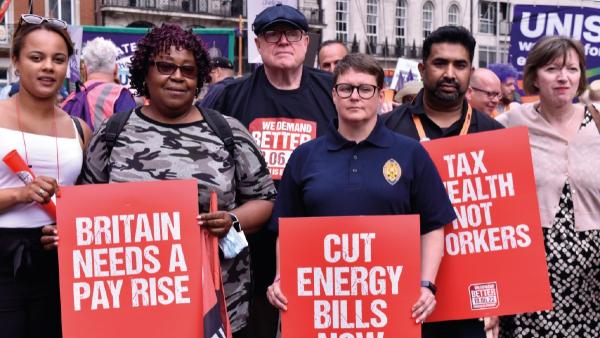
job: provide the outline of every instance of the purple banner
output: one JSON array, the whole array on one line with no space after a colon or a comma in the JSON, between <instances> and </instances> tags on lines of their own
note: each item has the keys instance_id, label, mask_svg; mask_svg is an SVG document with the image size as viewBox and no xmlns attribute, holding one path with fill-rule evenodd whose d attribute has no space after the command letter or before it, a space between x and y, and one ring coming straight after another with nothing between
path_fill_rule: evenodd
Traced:
<instances>
[{"instance_id":1,"label":"purple banner","mask_svg":"<svg viewBox=\"0 0 600 338\"><path fill-rule=\"evenodd\" d=\"M532 47L541 37L551 35L564 35L580 41L584 47L586 58L588 78L597 78L600 74L600 8L530 5L515 5L511 33L511 44L509 52L509 60L518 70L522 71L528 54Z\"/></svg>"},{"instance_id":2,"label":"purple banner","mask_svg":"<svg viewBox=\"0 0 600 338\"><path fill-rule=\"evenodd\" d=\"M106 39L112 40L119 49L119 54L117 58L117 62L119 69L119 80L122 85L129 87L129 66L131 57L136 49L137 43L146 33L147 29L133 28L120 28L92 27L84 26L82 40L82 47L88 41L98 37L102 37ZM210 57L221 56L226 57L233 61L233 55L234 29L195 29L194 33L200 35L205 47L208 52Z\"/></svg>"}]
</instances>

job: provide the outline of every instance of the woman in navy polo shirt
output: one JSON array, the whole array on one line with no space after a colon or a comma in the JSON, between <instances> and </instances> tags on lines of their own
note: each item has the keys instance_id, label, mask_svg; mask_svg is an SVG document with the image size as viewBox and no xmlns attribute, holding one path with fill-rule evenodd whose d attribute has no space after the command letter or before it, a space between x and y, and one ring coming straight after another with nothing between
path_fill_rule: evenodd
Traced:
<instances>
[{"instance_id":1,"label":"woman in navy polo shirt","mask_svg":"<svg viewBox=\"0 0 600 338\"><path fill-rule=\"evenodd\" d=\"M383 98L382 90L384 75L383 70L372 57L362 54L349 54L338 63L334 72L333 100L339 117L331 123L325 135L302 145L293 152L284 171L270 226L273 231L278 232L278 217L420 214L422 255L421 262L422 293L412 308L412 316L417 323L422 323L435 309L435 279L443 253L443 226L454 219L455 215L439 175L428 154L418 142L388 130L376 113ZM287 301L280 288L278 274L274 282L268 289L267 296L272 305L282 310L287 310Z\"/></svg>"}]
</instances>

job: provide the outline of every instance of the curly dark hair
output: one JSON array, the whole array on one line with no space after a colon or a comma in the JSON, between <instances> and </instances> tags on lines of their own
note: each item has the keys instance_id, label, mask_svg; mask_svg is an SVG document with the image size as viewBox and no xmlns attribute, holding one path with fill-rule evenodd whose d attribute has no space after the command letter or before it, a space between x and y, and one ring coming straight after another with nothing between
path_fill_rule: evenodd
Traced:
<instances>
[{"instance_id":1,"label":"curly dark hair","mask_svg":"<svg viewBox=\"0 0 600 338\"><path fill-rule=\"evenodd\" d=\"M194 56L197 69L197 90L196 94L198 94L205 81L210 80L209 74L211 69L209 61L208 55L199 36L193 34L191 30L185 30L177 25L163 23L160 27L154 28L145 35L137 44L137 48L131 60L130 72L131 76L130 81L131 88L135 89L138 96L144 96L150 98L150 94L145 84L145 80L151 63L158 54L164 53L168 53L172 45L178 49L189 50Z\"/></svg>"}]
</instances>

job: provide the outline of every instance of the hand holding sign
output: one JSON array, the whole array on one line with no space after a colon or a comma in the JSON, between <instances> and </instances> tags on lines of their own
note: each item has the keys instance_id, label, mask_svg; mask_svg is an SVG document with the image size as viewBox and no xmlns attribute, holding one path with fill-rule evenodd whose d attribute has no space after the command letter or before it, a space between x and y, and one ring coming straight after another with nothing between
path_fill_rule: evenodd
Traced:
<instances>
[{"instance_id":1,"label":"hand holding sign","mask_svg":"<svg viewBox=\"0 0 600 338\"><path fill-rule=\"evenodd\" d=\"M59 238L58 236L58 232L55 226L49 225L47 225L42 228L42 235L40 240L42 245L45 250L49 250L56 249L58 246L58 242Z\"/></svg>"},{"instance_id":2,"label":"hand holding sign","mask_svg":"<svg viewBox=\"0 0 600 338\"><path fill-rule=\"evenodd\" d=\"M480 318L480 320L483 320L484 324L484 330L486 334L486 338L498 338L499 334L499 317L497 316L491 316L493 317L488 317Z\"/></svg>"},{"instance_id":3,"label":"hand holding sign","mask_svg":"<svg viewBox=\"0 0 600 338\"><path fill-rule=\"evenodd\" d=\"M412 306L412 318L414 318L417 324L423 323L426 319L433 311L435 308L436 301L435 296L428 288L421 287L421 291L420 296L416 303Z\"/></svg>"},{"instance_id":4,"label":"hand holding sign","mask_svg":"<svg viewBox=\"0 0 600 338\"><path fill-rule=\"evenodd\" d=\"M283 311L287 311L287 303L288 303L287 299L281 290L280 282L280 278L279 273L275 278L271 286L268 287L267 292L267 297L270 303L275 307Z\"/></svg>"},{"instance_id":5,"label":"hand holding sign","mask_svg":"<svg viewBox=\"0 0 600 338\"><path fill-rule=\"evenodd\" d=\"M32 170L28 166L16 150L12 150L8 154L4 156L3 160L8 167L16 174L25 185L22 189L19 200L25 203L35 202L40 203L46 212L54 219L56 219L56 207L51 198L58 189L58 184L54 178L42 176L36 177Z\"/></svg>"},{"instance_id":6,"label":"hand holding sign","mask_svg":"<svg viewBox=\"0 0 600 338\"><path fill-rule=\"evenodd\" d=\"M229 231L233 223L233 221L229 213L225 211L218 211L217 197L216 193L212 192L211 195L210 208L209 213L204 213L197 216L199 226L205 227L208 230L210 234L219 238L224 237Z\"/></svg>"}]
</instances>

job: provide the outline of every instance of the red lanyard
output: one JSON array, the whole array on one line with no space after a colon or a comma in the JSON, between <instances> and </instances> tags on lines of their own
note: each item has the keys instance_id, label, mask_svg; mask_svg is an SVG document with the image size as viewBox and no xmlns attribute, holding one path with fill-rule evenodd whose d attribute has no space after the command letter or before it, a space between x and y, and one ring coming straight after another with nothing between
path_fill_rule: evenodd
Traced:
<instances>
[{"instance_id":1,"label":"red lanyard","mask_svg":"<svg viewBox=\"0 0 600 338\"><path fill-rule=\"evenodd\" d=\"M427 136L423 127L421 120L419 116L413 113L412 118L417 130L419 137L420 142L428 141L430 140ZM472 116L472 109L470 105L467 105L468 107L464 122L459 135L466 135L468 131L470 124Z\"/></svg>"}]
</instances>

